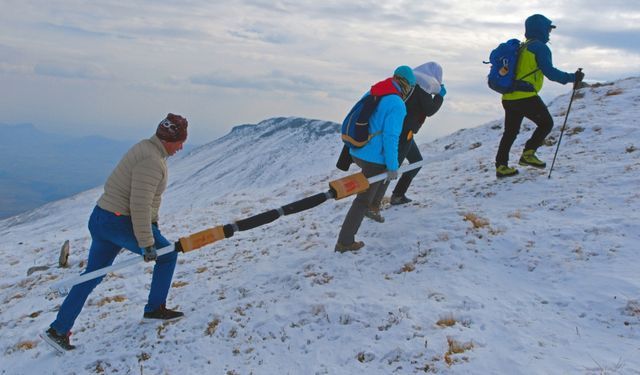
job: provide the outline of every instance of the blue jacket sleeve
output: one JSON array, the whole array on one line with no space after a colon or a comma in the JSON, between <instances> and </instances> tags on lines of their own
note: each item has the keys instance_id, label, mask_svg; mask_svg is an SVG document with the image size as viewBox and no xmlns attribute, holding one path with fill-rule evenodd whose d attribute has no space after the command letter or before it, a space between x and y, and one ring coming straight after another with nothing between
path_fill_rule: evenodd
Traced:
<instances>
[{"instance_id":1,"label":"blue jacket sleeve","mask_svg":"<svg viewBox=\"0 0 640 375\"><path fill-rule=\"evenodd\" d=\"M550 50L546 44L539 41L534 41L526 48L535 55L537 64L544 75L550 80L564 84L576 81L575 80L575 74L571 73L563 72L554 67L552 61L552 55Z\"/></svg>"},{"instance_id":2,"label":"blue jacket sleeve","mask_svg":"<svg viewBox=\"0 0 640 375\"><path fill-rule=\"evenodd\" d=\"M402 130L404 119L406 115L406 108L404 102L397 95L389 95L383 99L394 103L389 103L390 107L385 117L384 124L384 128L382 133L383 141L383 151L385 163L388 170L394 171L399 168L398 157L398 151L399 137Z\"/></svg>"}]
</instances>

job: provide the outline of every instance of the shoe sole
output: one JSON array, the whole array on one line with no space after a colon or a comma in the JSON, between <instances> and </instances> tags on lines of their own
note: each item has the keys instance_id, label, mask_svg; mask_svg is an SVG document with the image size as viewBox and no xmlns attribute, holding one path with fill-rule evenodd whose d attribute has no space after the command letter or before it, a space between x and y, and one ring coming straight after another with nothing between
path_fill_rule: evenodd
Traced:
<instances>
[{"instance_id":1,"label":"shoe sole","mask_svg":"<svg viewBox=\"0 0 640 375\"><path fill-rule=\"evenodd\" d=\"M385 221L385 220L383 217L382 220L377 219L367 215L364 216L367 217L369 219L379 223L384 223Z\"/></svg>"},{"instance_id":2,"label":"shoe sole","mask_svg":"<svg viewBox=\"0 0 640 375\"><path fill-rule=\"evenodd\" d=\"M339 254L350 253L356 253L360 251L362 249L360 248L361 249L347 250L342 250L334 249L334 252L341 253Z\"/></svg>"},{"instance_id":3,"label":"shoe sole","mask_svg":"<svg viewBox=\"0 0 640 375\"><path fill-rule=\"evenodd\" d=\"M511 177L512 176L518 175L519 172L517 170L515 173L509 174L496 174L496 177L499 178Z\"/></svg>"},{"instance_id":4,"label":"shoe sole","mask_svg":"<svg viewBox=\"0 0 640 375\"><path fill-rule=\"evenodd\" d=\"M405 202L399 202L393 203L395 202L390 202L390 205L394 205L395 206L399 205L403 205L411 203L413 201L409 201Z\"/></svg>"},{"instance_id":5,"label":"shoe sole","mask_svg":"<svg viewBox=\"0 0 640 375\"><path fill-rule=\"evenodd\" d=\"M63 355L69 351L61 347L52 339L45 333L40 333L39 335L42 340L44 341L54 349L58 354ZM77 348L78 347L74 348L77 349ZM75 349L70 349L73 350Z\"/></svg>"},{"instance_id":6,"label":"shoe sole","mask_svg":"<svg viewBox=\"0 0 640 375\"><path fill-rule=\"evenodd\" d=\"M540 165L532 164L525 162L521 161L520 160L519 165L524 166L528 166L540 169L542 169L546 168L546 162L544 165Z\"/></svg>"},{"instance_id":7,"label":"shoe sole","mask_svg":"<svg viewBox=\"0 0 640 375\"><path fill-rule=\"evenodd\" d=\"M177 317L168 319L152 318L144 317L142 318L142 322L146 323L159 322L171 322L179 320L185 317L185 315Z\"/></svg>"}]
</instances>

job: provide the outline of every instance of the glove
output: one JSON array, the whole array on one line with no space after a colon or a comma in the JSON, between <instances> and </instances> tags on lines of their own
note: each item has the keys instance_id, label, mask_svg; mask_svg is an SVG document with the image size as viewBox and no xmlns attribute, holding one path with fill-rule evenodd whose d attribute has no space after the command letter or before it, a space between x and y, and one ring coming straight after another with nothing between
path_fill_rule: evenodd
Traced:
<instances>
[{"instance_id":1,"label":"glove","mask_svg":"<svg viewBox=\"0 0 640 375\"><path fill-rule=\"evenodd\" d=\"M441 86L441 87L440 91L438 95L439 95L444 98L447 92L446 88L445 88L444 84L439 85Z\"/></svg>"},{"instance_id":2,"label":"glove","mask_svg":"<svg viewBox=\"0 0 640 375\"><path fill-rule=\"evenodd\" d=\"M143 251L143 257L145 262L148 262L153 261L157 259L157 255L156 248L153 244L152 246L146 247L142 249Z\"/></svg>"},{"instance_id":3,"label":"glove","mask_svg":"<svg viewBox=\"0 0 640 375\"><path fill-rule=\"evenodd\" d=\"M388 170L387 172L387 176L384 181L385 184L388 183L392 180L394 180L398 178L398 171L396 170L390 171L392 170Z\"/></svg>"},{"instance_id":4,"label":"glove","mask_svg":"<svg viewBox=\"0 0 640 375\"><path fill-rule=\"evenodd\" d=\"M575 78L574 83L577 84L583 81L585 75L580 68L573 74L575 74Z\"/></svg>"}]
</instances>

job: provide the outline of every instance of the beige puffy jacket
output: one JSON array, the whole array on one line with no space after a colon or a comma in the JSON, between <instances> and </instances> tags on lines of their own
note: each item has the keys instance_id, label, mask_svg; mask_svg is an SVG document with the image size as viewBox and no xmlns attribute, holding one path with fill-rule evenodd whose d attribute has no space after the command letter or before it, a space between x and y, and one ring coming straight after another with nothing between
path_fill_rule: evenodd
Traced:
<instances>
[{"instance_id":1,"label":"beige puffy jacket","mask_svg":"<svg viewBox=\"0 0 640 375\"><path fill-rule=\"evenodd\" d=\"M104 192L96 204L103 209L116 214L131 216L135 236L139 247L144 248L154 244L154 239L151 228L151 222L158 222L158 213L161 201L161 196L166 187L168 176L166 161L168 154L159 138L154 135L149 139L141 141L132 147L124 156L108 178L104 186Z\"/></svg>"}]
</instances>

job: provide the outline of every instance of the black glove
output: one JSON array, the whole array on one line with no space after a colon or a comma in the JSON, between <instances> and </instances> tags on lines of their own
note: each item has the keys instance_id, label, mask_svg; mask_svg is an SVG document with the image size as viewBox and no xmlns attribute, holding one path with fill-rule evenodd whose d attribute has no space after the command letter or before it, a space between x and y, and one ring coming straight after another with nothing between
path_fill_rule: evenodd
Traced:
<instances>
[{"instance_id":1,"label":"black glove","mask_svg":"<svg viewBox=\"0 0 640 375\"><path fill-rule=\"evenodd\" d=\"M583 73L581 68L580 68L574 73L575 75L575 79L574 83L577 84L583 81L585 74Z\"/></svg>"},{"instance_id":2,"label":"black glove","mask_svg":"<svg viewBox=\"0 0 640 375\"><path fill-rule=\"evenodd\" d=\"M153 261L157 259L157 256L156 247L153 245L148 247L143 248L143 257L145 262L148 262Z\"/></svg>"}]
</instances>

